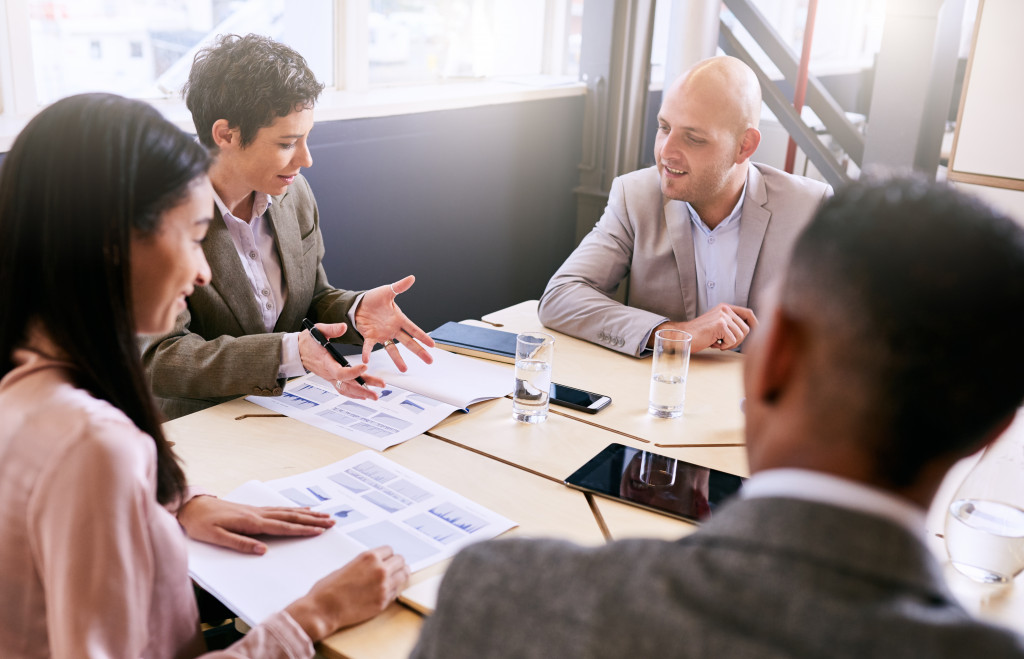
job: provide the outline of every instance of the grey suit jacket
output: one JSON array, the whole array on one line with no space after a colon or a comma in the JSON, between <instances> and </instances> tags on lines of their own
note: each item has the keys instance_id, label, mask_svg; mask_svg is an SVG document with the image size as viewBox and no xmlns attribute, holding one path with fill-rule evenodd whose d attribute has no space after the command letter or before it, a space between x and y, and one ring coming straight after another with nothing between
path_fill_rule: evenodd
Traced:
<instances>
[{"instance_id":1,"label":"grey suit jacket","mask_svg":"<svg viewBox=\"0 0 1024 659\"><path fill-rule=\"evenodd\" d=\"M1024 638L973 619L957 604L942 582L941 569L922 542L888 520L819 503L775 498L737 501L726 506L699 531L679 541L641 540L620 541L596 549L552 541L508 540L473 545L456 556L441 585L437 610L427 621L412 657L425 658L669 657L767 659L790 657L867 658L1024 657Z\"/></svg>"},{"instance_id":2,"label":"grey suit jacket","mask_svg":"<svg viewBox=\"0 0 1024 659\"><path fill-rule=\"evenodd\" d=\"M644 351L649 333L662 322L691 320L697 316L697 284L691 221L684 202L663 198L656 166L617 177L612 184L606 210L596 225L550 280L538 306L540 319L548 327L637 357ZM830 185L786 173L768 166L752 163L748 168L746 194L741 211L736 289L738 303L760 313L768 284L786 268L793 242L821 204L832 192ZM610 299L628 274L628 306Z\"/></svg>"},{"instance_id":3,"label":"grey suit jacket","mask_svg":"<svg viewBox=\"0 0 1024 659\"><path fill-rule=\"evenodd\" d=\"M316 203L307 181L300 174L285 194L275 198L268 212L282 266L283 286L288 295L273 332L267 333L250 284L220 212L216 209L203 248L212 272L211 284L197 288L188 301L188 307L178 318L174 330L167 335L143 340L143 360L155 397L168 418L175 418L241 395L280 395L284 382L277 377L280 365L282 333L300 331L303 316L317 322L343 322L358 293L331 288L321 263L324 249ZM359 342L361 338L351 327L342 340L351 343Z\"/></svg>"}]
</instances>

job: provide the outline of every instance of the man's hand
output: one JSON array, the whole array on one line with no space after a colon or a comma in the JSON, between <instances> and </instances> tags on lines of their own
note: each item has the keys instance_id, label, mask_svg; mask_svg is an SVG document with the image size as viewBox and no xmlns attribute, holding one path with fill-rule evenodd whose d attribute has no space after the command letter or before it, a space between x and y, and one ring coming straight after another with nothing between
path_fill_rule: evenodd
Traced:
<instances>
[{"instance_id":1,"label":"man's hand","mask_svg":"<svg viewBox=\"0 0 1024 659\"><path fill-rule=\"evenodd\" d=\"M305 369L334 384L336 390L341 394L350 398L375 400L379 397L377 393L357 383L354 378L362 376L367 384L378 387L385 387L384 381L372 376L364 375L368 367L364 364L347 367L342 366L305 330L298 335L299 356ZM347 327L346 323L326 324L317 322L316 327L329 339L341 336L346 332ZM365 297L360 307L365 303Z\"/></svg>"},{"instance_id":2,"label":"man's hand","mask_svg":"<svg viewBox=\"0 0 1024 659\"><path fill-rule=\"evenodd\" d=\"M678 329L692 334L691 352L695 352L709 348L724 350L730 350L740 345L752 329L757 327L757 320L752 310L736 305L721 303L692 321L663 323L655 329L648 341L648 348L653 347L656 331L663 329Z\"/></svg>"},{"instance_id":3,"label":"man's hand","mask_svg":"<svg viewBox=\"0 0 1024 659\"><path fill-rule=\"evenodd\" d=\"M355 321L358 330L365 338L362 352L363 364L367 363L373 347L378 343L383 343L388 354L401 372L405 372L407 367L397 348L392 344L396 341L402 343L423 361L428 364L432 363L432 358L421 343L434 348L434 341L402 312L395 302L396 297L410 288L415 283L415 277L411 275L390 285L377 287L365 293L356 310Z\"/></svg>"},{"instance_id":4,"label":"man's hand","mask_svg":"<svg viewBox=\"0 0 1024 659\"><path fill-rule=\"evenodd\" d=\"M338 629L358 623L373 617L385 609L398 595L408 580L410 573L403 557L394 554L391 548L385 546L363 552L345 566L328 575L316 583L306 595L289 605L286 610L314 642L321 640Z\"/></svg>"},{"instance_id":5,"label":"man's hand","mask_svg":"<svg viewBox=\"0 0 1024 659\"><path fill-rule=\"evenodd\" d=\"M299 536L314 536L333 526L334 522L328 515L303 508L275 507L259 507L230 502L210 496L200 495L189 500L178 510L177 519L190 538L229 548L244 553L263 555L267 548L265 544L249 536L256 535Z\"/></svg>"}]
</instances>

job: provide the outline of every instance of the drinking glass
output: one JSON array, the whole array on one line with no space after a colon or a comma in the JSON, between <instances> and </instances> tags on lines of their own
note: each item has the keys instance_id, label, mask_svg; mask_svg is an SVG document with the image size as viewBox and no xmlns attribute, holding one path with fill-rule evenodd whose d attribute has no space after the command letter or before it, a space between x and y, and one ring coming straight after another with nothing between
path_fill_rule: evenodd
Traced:
<instances>
[{"instance_id":1,"label":"drinking glass","mask_svg":"<svg viewBox=\"0 0 1024 659\"><path fill-rule=\"evenodd\" d=\"M1024 489L1020 484L1024 478L1024 414L1017 413L1018 419L1009 430L988 447L959 487L947 512L944 537L952 565L960 572L978 582L1001 584L1008 583L1024 569Z\"/></svg>"},{"instance_id":2,"label":"drinking glass","mask_svg":"<svg viewBox=\"0 0 1024 659\"><path fill-rule=\"evenodd\" d=\"M513 418L517 421L528 423L539 423L545 421L548 413L552 366L554 350L554 336L541 332L526 332L517 335L515 373L515 383L513 397Z\"/></svg>"},{"instance_id":3,"label":"drinking glass","mask_svg":"<svg viewBox=\"0 0 1024 659\"><path fill-rule=\"evenodd\" d=\"M692 335L682 330L665 329L656 332L655 337L649 400L649 414L662 418L673 418L682 417L684 408L686 381L692 339Z\"/></svg>"}]
</instances>

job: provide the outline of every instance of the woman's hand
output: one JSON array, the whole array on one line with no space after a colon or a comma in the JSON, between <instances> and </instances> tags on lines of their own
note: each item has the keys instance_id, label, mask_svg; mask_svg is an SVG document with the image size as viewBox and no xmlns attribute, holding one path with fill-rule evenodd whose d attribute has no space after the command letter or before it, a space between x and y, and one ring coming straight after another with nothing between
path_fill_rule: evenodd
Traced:
<instances>
[{"instance_id":1,"label":"woman's hand","mask_svg":"<svg viewBox=\"0 0 1024 659\"><path fill-rule=\"evenodd\" d=\"M321 640L340 628L345 627L370 619L385 609L398 595L408 580L410 572L403 557L395 554L390 547L385 546L363 552L346 565L318 581L305 596L289 605L286 610L314 642Z\"/></svg>"},{"instance_id":2,"label":"woman's hand","mask_svg":"<svg viewBox=\"0 0 1024 659\"><path fill-rule=\"evenodd\" d=\"M177 519L190 538L236 550L240 552L261 555L265 553L267 548L265 544L249 536L256 535L299 536L314 536L333 526L334 522L329 515L304 508L278 507L259 507L225 501L212 496L200 495L189 500L178 510Z\"/></svg>"},{"instance_id":3,"label":"woman's hand","mask_svg":"<svg viewBox=\"0 0 1024 659\"><path fill-rule=\"evenodd\" d=\"M410 288L415 283L415 277L410 275L392 284L375 288L365 292L355 312L355 324L358 331L364 338L362 357L363 364L367 363L373 347L378 343L384 344L387 352L401 373L407 371L407 365L393 342L400 342L425 363L430 364L434 360L424 347L434 347L434 340L406 316L396 304L396 297Z\"/></svg>"}]
</instances>

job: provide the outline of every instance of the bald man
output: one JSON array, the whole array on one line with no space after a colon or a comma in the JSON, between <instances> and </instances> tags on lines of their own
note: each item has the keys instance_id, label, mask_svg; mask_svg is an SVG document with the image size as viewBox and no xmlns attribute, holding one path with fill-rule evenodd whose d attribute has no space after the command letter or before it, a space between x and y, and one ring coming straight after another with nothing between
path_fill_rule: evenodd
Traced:
<instances>
[{"instance_id":1,"label":"bald man","mask_svg":"<svg viewBox=\"0 0 1024 659\"><path fill-rule=\"evenodd\" d=\"M603 216L549 282L540 302L540 320L548 327L636 357L652 346L656 329L684 329L694 336L692 350L737 348L756 324L767 286L783 269L796 236L832 190L825 184L749 161L759 144L760 88L753 70L733 57L716 57L697 63L664 92L655 145L656 166L615 178ZM610 299L629 274L627 306Z\"/></svg>"},{"instance_id":2,"label":"bald man","mask_svg":"<svg viewBox=\"0 0 1024 659\"><path fill-rule=\"evenodd\" d=\"M777 298L745 352L746 448L752 477L699 530L679 540L632 539L589 548L552 540L509 539L474 545L455 556L442 581L434 614L426 620L413 659L584 657L591 659L638 657L765 659L827 657L831 659L1024 658L1024 636L971 618L945 586L942 568L926 545L925 513L950 466L999 437L1024 399L1024 344L1019 340L1024 308L1024 231L1011 220L945 185L899 180L847 185L824 205L797 241ZM951 350L961 336L972 336L971 350ZM1009 315L992 324L989 308Z\"/></svg>"}]
</instances>

